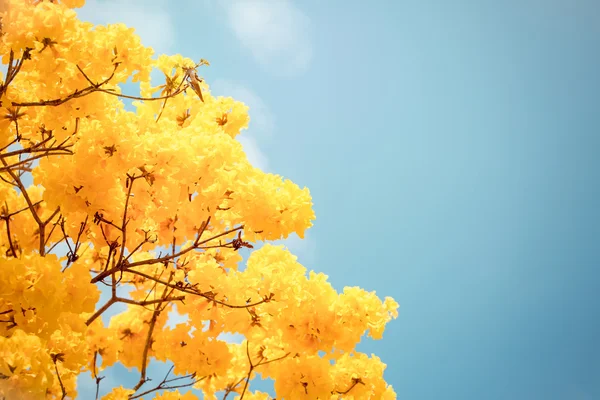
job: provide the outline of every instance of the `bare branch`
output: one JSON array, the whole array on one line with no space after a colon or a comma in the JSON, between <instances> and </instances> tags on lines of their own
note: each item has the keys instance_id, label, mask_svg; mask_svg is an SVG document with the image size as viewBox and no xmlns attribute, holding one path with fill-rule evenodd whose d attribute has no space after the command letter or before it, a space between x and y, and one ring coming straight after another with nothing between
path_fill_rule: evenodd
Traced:
<instances>
[{"instance_id":1,"label":"bare branch","mask_svg":"<svg viewBox=\"0 0 600 400\"><path fill-rule=\"evenodd\" d=\"M242 400L248 388L251 377L253 371L260 366L268 364L274 362L279 361L289 356L289 352L282 356L269 360L266 359L263 354L264 347L261 347L261 351L259 354L259 360L256 364L252 360L249 349L249 341L246 341L246 353L249 364L249 370L246 376L237 381L235 384L230 384L227 388L223 400L225 400L230 393L236 390L237 386L244 382L244 386L240 395L240 400Z\"/></svg>"},{"instance_id":2,"label":"bare branch","mask_svg":"<svg viewBox=\"0 0 600 400\"><path fill-rule=\"evenodd\" d=\"M144 392L140 393L136 395L130 395L130 399L134 399L139 398L146 395L159 390L170 390L185 387L190 387L206 378L207 377L203 377L196 379L196 373L189 374L179 377L168 379L168 378L174 367L174 365L169 368L169 369L162 381L155 387ZM176 385L168 385L169 383L184 379L192 379L192 381L188 383Z\"/></svg>"},{"instance_id":3,"label":"bare branch","mask_svg":"<svg viewBox=\"0 0 600 400\"><path fill-rule=\"evenodd\" d=\"M66 396L66 391L57 367L57 361L63 361L64 354L60 353L56 354L53 354L52 357L53 362L55 366L55 369L58 380L61 388L62 394L61 400L63 400Z\"/></svg>"},{"instance_id":4,"label":"bare branch","mask_svg":"<svg viewBox=\"0 0 600 400\"><path fill-rule=\"evenodd\" d=\"M196 249L204 249L201 245L210 241L229 234L244 228L243 225L229 230L202 241L200 241L203 233L208 225L210 218L210 216L200 229L200 230L192 246L173 254L167 255L163 257L148 259L135 262L124 265L124 263L117 264L113 269L105 271L93 278L92 277L91 283L96 283L111 275L114 272L120 270L128 270L134 267L144 265L149 265L168 262L189 252ZM220 245L217 247L225 247L225 245ZM99 219L103 222L106 220ZM120 230L122 228L116 227ZM232 242L228 244L234 243Z\"/></svg>"},{"instance_id":5,"label":"bare branch","mask_svg":"<svg viewBox=\"0 0 600 400\"><path fill-rule=\"evenodd\" d=\"M86 325L88 326L103 313L113 304L117 301L115 297L112 297L86 321Z\"/></svg>"},{"instance_id":6,"label":"bare branch","mask_svg":"<svg viewBox=\"0 0 600 400\"><path fill-rule=\"evenodd\" d=\"M122 220L121 230L123 234L122 244L120 253L118 258L117 265L122 265L125 251L127 235L127 212L130 198L134 183L140 176L131 175L127 174L127 185L126 185L128 189L126 197Z\"/></svg>"},{"instance_id":7,"label":"bare branch","mask_svg":"<svg viewBox=\"0 0 600 400\"><path fill-rule=\"evenodd\" d=\"M169 283L156 278L139 271L135 270L129 270L129 268L126 272L141 276L145 278L156 282L163 285L174 289L184 293L187 293L203 297L209 301L223 306L229 308L238 308L240 309L253 307L273 300L273 295L267 296L260 301L253 303L248 303L244 305L237 305L229 304L225 302L217 300L214 296L209 293L204 293L196 289L192 290L193 286L180 286Z\"/></svg>"},{"instance_id":8,"label":"bare branch","mask_svg":"<svg viewBox=\"0 0 600 400\"><path fill-rule=\"evenodd\" d=\"M142 97L120 94L110 90L101 88L101 87L109 82L113 77L120 63L114 63L114 68L111 75L100 83L94 84L78 65L76 66L90 84L91 85L80 90L76 90L65 97L48 100L33 101L27 102L14 102L12 106L25 107L54 106L58 106L70 101L90 94L96 92L100 92L122 98L144 101L153 101L164 100L168 98L176 96L185 91L189 85L186 85L181 89L166 96L154 97Z\"/></svg>"},{"instance_id":9,"label":"bare branch","mask_svg":"<svg viewBox=\"0 0 600 400\"><path fill-rule=\"evenodd\" d=\"M360 384L365 385L361 378L352 378L352 383L350 387L344 391L342 391L336 390L331 393L333 394L340 394L344 395L349 393L357 384Z\"/></svg>"},{"instance_id":10,"label":"bare branch","mask_svg":"<svg viewBox=\"0 0 600 400\"><path fill-rule=\"evenodd\" d=\"M142 356L142 363L141 368L140 379L136 385L134 386L133 390L136 391L147 381L146 376L148 359L148 355L152 342L152 337L155 326L158 318L160 314L166 306L165 304L162 308L160 304L159 304L153 313L152 317L150 321L149 326L148 333ZM161 297L163 300L169 296L172 291L168 293L168 289L166 286ZM169 277L169 282L170 282L175 272L172 272Z\"/></svg>"},{"instance_id":11,"label":"bare branch","mask_svg":"<svg viewBox=\"0 0 600 400\"><path fill-rule=\"evenodd\" d=\"M95 399L98 400L99 392L99 386L102 379L104 379L104 376L100 377L97 376L96 368L97 356L98 352L96 350L94 353L92 369L92 375L94 378L96 382L96 394Z\"/></svg>"}]
</instances>

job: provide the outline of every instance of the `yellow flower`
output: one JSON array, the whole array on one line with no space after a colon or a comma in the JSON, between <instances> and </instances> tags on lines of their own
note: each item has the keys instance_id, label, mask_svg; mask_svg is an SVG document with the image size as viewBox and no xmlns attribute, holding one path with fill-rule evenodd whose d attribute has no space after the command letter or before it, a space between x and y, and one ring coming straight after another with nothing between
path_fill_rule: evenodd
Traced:
<instances>
[{"instance_id":1,"label":"yellow flower","mask_svg":"<svg viewBox=\"0 0 600 400\"><path fill-rule=\"evenodd\" d=\"M101 398L103 400L128 400L130 395L135 392L133 391L135 390L125 388L122 386L115 388L109 393Z\"/></svg>"},{"instance_id":2,"label":"yellow flower","mask_svg":"<svg viewBox=\"0 0 600 400\"><path fill-rule=\"evenodd\" d=\"M237 136L248 126L252 109L229 97L215 97L196 69L209 63L177 55L152 58L154 50L143 45L139 36L124 24L98 26L80 21L72 8L84 6L84 0L8 0L3 3L0 51L7 72L1 76L0 121L0 240L0 398L75 398L77 377L83 370L95 374L117 363L139 371L141 379L151 378L146 368L152 359L174 364L172 373L182 375L209 400L226 390L239 397L247 379L253 380L257 374L274 379L278 398L396 398L392 388L385 384L381 359L354 351L364 335L380 339L388 322L398 316L398 304L388 296L384 300L360 288L344 288L342 294L335 290L325 274L309 271L287 249L267 243L296 233L301 239L315 219L310 191L279 175L267 173L251 165ZM131 93L136 100L133 112L124 106L122 83L140 81L140 93ZM155 394L156 400L195 399L194 394L174 391ZM120 386L104 396L105 400L128 399L134 390ZM267 393L246 391L245 399L267 400ZM154 69L166 77L155 83L149 74ZM170 316L179 316L180 324L170 328ZM106 325L103 316L117 310ZM33 185L24 186L25 177L33 179ZM248 259L245 252L257 248Z\"/></svg>"}]
</instances>

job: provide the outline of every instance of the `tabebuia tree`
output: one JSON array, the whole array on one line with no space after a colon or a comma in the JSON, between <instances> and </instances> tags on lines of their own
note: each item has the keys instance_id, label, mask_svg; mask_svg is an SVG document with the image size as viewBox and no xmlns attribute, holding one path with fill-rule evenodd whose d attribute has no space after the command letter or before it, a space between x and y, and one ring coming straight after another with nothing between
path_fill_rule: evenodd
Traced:
<instances>
[{"instance_id":1,"label":"tabebuia tree","mask_svg":"<svg viewBox=\"0 0 600 400\"><path fill-rule=\"evenodd\" d=\"M384 364L376 355L367 356L354 349L364 335L380 340L386 324L397 315L397 302L351 286L338 293L322 273L308 272L286 248L268 243L295 233L301 237L315 218L308 189L251 166L236 136L249 125L248 108L228 97L214 97L200 73L208 64L179 56L156 55L124 24L97 26L79 20L73 8L83 6L83 0L11 0L2 2L0 49L4 71L0 85L0 399L77 398L77 376L89 373L100 388L104 371L118 362L139 372L138 382L115 387L102 399L193 399L198 388L206 399L219 398L268 399L268 394L253 390L251 381L258 375L273 380L277 399L393 399L396 393L383 379ZM148 376L148 366L154 359L172 366L165 376ZM139 93L122 93L124 82L139 82ZM169 315L188 315L177 325L168 324ZM227 339L226 332L241 335L241 343ZM153 70L162 72L160 83L150 79ZM101 290L108 291L107 301L99 302ZM240 250L251 252L245 261ZM134 100L126 109L124 98ZM101 316L112 315L107 324Z\"/></svg>"}]
</instances>

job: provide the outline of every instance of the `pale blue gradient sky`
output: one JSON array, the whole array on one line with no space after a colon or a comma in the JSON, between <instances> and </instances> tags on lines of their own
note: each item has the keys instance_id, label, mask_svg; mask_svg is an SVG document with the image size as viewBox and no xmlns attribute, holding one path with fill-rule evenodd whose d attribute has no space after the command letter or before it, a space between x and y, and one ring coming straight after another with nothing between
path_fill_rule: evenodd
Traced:
<instances>
[{"instance_id":1,"label":"pale blue gradient sky","mask_svg":"<svg viewBox=\"0 0 600 400\"><path fill-rule=\"evenodd\" d=\"M95 1L81 12L95 22L124 22L137 28L145 42L164 52L209 59L211 67L201 71L216 93L247 100L253 121L242 139L251 157L271 172L279 173L312 190L317 218L306 243L298 241L291 245L307 268L326 273L336 288L359 285L382 296L392 296L401 304L400 317L389 325L382 342L361 342L360 350L379 354L388 365L385 376L402 399L600 399L600 211L600 55L600 3L590 0L414 1L140 1Z\"/></svg>"}]
</instances>

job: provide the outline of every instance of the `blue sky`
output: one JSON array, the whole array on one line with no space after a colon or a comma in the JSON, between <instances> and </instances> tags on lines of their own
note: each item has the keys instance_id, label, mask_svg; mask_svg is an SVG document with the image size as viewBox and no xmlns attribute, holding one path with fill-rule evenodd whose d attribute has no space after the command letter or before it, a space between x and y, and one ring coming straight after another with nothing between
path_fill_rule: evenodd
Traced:
<instances>
[{"instance_id":1,"label":"blue sky","mask_svg":"<svg viewBox=\"0 0 600 400\"><path fill-rule=\"evenodd\" d=\"M123 22L137 29L145 43L162 52L208 59L212 66L201 71L217 95L230 95L249 104L252 123L241 139L250 158L269 172L279 173L312 190L317 218L305 241L293 240L287 244L308 268L328 274L336 289L356 285L396 299L401 305L399 318L389 325L382 342L361 342L359 350L379 354L388 365L385 376L402 399L513 399L584 400L600 398L600 153L600 4L594 0L448 1L321 1L311 0L201 1L89 1L81 16L96 23Z\"/></svg>"}]
</instances>

